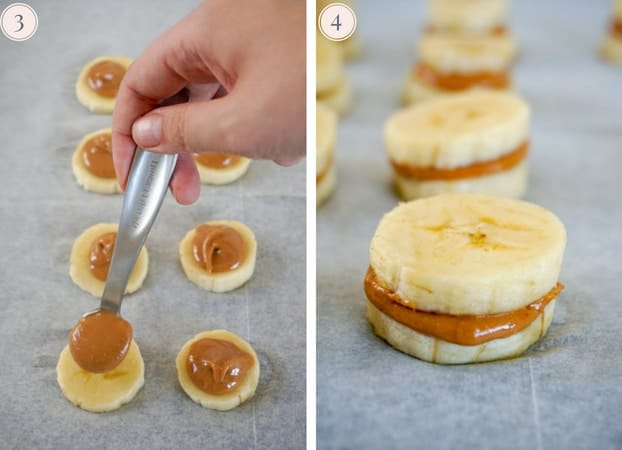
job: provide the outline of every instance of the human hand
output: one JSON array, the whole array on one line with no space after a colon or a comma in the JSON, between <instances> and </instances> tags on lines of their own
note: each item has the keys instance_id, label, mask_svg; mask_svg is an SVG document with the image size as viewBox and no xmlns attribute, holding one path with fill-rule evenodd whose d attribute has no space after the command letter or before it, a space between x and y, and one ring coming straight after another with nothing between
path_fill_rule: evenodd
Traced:
<instances>
[{"instance_id":1,"label":"human hand","mask_svg":"<svg viewBox=\"0 0 622 450\"><path fill-rule=\"evenodd\" d=\"M155 152L181 153L169 187L180 204L190 204L197 200L200 188L198 173L191 153L207 151L240 155L255 159L270 159L281 165L292 165L304 156L306 137L305 103L306 89L305 2L294 0L206 0L199 7L153 42L129 68L119 89L112 119L112 142L115 171L123 190L127 183L127 177L136 146Z\"/></svg>"}]
</instances>

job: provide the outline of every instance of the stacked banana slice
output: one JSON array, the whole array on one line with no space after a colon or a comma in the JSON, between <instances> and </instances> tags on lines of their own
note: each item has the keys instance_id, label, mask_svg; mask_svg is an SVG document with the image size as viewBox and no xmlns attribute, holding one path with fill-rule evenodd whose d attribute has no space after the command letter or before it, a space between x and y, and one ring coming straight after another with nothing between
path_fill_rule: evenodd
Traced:
<instances>
[{"instance_id":1,"label":"stacked banana slice","mask_svg":"<svg viewBox=\"0 0 622 450\"><path fill-rule=\"evenodd\" d=\"M144 384L144 363L138 345L132 341L129 351L119 366L111 371L103 373L92 373L81 368L73 359L69 346L65 346L60 355L56 370L58 383L65 397L73 404L83 409L93 412L105 412L115 410L132 400Z\"/></svg>"},{"instance_id":2,"label":"stacked banana slice","mask_svg":"<svg viewBox=\"0 0 622 450\"><path fill-rule=\"evenodd\" d=\"M513 94L480 91L431 100L404 109L392 115L385 126L385 142L388 155L394 169L394 181L397 192L405 200L428 196L444 192L471 192L510 197L521 197L525 192L527 180L527 158L530 109L525 102Z\"/></svg>"},{"instance_id":3,"label":"stacked banana slice","mask_svg":"<svg viewBox=\"0 0 622 450\"><path fill-rule=\"evenodd\" d=\"M316 164L316 206L320 206L330 195L334 190L336 183L336 175L335 166L333 160L337 134L337 128L338 118L336 113L330 109L318 103L316 113L316 133L317 141Z\"/></svg>"},{"instance_id":4,"label":"stacked banana slice","mask_svg":"<svg viewBox=\"0 0 622 450\"><path fill-rule=\"evenodd\" d=\"M429 4L429 25L417 45L419 61L408 77L402 95L403 103L408 104L428 99L436 96L456 94L475 89L509 90L513 87L509 70L517 52L517 45L504 24L506 8L506 2L501 0L432 0Z\"/></svg>"},{"instance_id":5,"label":"stacked banana slice","mask_svg":"<svg viewBox=\"0 0 622 450\"><path fill-rule=\"evenodd\" d=\"M352 88L350 80L346 73L341 51L335 42L330 41L318 32L316 35L316 68L317 72L316 87L316 97L317 103L329 107L341 115L346 113L350 106L352 101Z\"/></svg>"},{"instance_id":6,"label":"stacked banana slice","mask_svg":"<svg viewBox=\"0 0 622 450\"><path fill-rule=\"evenodd\" d=\"M611 24L609 32L606 37L605 37L601 47L601 55L607 60L615 64L622 64L622 0L614 0L614 18Z\"/></svg>"},{"instance_id":7,"label":"stacked banana slice","mask_svg":"<svg viewBox=\"0 0 622 450\"><path fill-rule=\"evenodd\" d=\"M370 267L364 284L368 300L367 316L377 334L397 349L424 360L446 364L479 362L516 356L545 334L552 320L556 298L563 287L558 281L566 242L565 227L554 214L538 206L521 201L471 194L443 194L402 204L382 218L370 245Z\"/></svg>"}]
</instances>

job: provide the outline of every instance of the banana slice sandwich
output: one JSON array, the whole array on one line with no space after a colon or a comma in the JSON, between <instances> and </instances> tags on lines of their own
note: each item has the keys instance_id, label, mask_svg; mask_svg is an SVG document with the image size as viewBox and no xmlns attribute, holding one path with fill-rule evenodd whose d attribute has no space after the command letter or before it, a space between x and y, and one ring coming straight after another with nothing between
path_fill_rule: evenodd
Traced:
<instances>
[{"instance_id":1,"label":"banana slice sandwich","mask_svg":"<svg viewBox=\"0 0 622 450\"><path fill-rule=\"evenodd\" d=\"M387 152L394 171L394 184L399 195L406 200L429 196L444 192L471 192L517 198L523 196L527 186L527 173L528 133L530 112L527 104L515 95L482 91L435 99L401 110L390 117L385 126L385 143Z\"/></svg>"},{"instance_id":2,"label":"banana slice sandwich","mask_svg":"<svg viewBox=\"0 0 622 450\"><path fill-rule=\"evenodd\" d=\"M330 195L334 191L336 184L336 172L334 164L334 153L337 136L337 126L338 118L336 113L327 107L318 103L316 111L316 129L317 141L316 164L316 206L320 206Z\"/></svg>"},{"instance_id":3,"label":"banana slice sandwich","mask_svg":"<svg viewBox=\"0 0 622 450\"><path fill-rule=\"evenodd\" d=\"M473 194L447 193L401 204L383 217L377 228L370 245L370 265L363 285L367 298L367 317L376 334L396 349L426 361L444 364L459 364L488 361L518 356L546 333L552 320L557 297L563 288L559 276L566 243L566 232L563 224L554 214L536 205L517 200Z\"/></svg>"}]
</instances>

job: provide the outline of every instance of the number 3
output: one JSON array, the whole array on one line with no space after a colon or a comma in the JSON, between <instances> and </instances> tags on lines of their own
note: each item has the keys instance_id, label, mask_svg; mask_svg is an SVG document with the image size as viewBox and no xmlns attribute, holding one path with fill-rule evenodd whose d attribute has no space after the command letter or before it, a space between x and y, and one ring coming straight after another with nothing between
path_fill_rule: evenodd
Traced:
<instances>
[{"instance_id":1,"label":"number 3","mask_svg":"<svg viewBox=\"0 0 622 450\"><path fill-rule=\"evenodd\" d=\"M14 16L17 20L18 17L17 23L20 25L18 29L13 32L19 32L24 28L23 17L21 14L18 14Z\"/></svg>"}]
</instances>

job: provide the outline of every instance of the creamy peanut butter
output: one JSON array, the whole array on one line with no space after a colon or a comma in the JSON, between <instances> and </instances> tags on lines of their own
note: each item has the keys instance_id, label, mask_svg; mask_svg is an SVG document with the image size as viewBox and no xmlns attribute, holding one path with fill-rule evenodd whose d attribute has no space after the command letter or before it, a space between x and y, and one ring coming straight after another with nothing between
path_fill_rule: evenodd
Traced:
<instances>
[{"instance_id":1,"label":"creamy peanut butter","mask_svg":"<svg viewBox=\"0 0 622 450\"><path fill-rule=\"evenodd\" d=\"M384 287L378 282L374 270L370 267L365 278L364 286L366 295L369 301L381 311L396 321L422 334L460 345L470 346L477 345L496 339L508 337L525 329L542 313L547 304L558 296L564 286L559 282L544 296L525 307L512 312L486 315L458 315L442 314L418 310L413 308L413 298L407 305L397 294Z\"/></svg>"},{"instance_id":2,"label":"creamy peanut butter","mask_svg":"<svg viewBox=\"0 0 622 450\"><path fill-rule=\"evenodd\" d=\"M493 89L507 89L510 85L510 76L508 72L480 72L471 74L453 73L442 73L424 63L419 63L415 66L413 76L427 85L446 91L461 91L476 87L483 87Z\"/></svg>"},{"instance_id":3,"label":"creamy peanut butter","mask_svg":"<svg viewBox=\"0 0 622 450\"><path fill-rule=\"evenodd\" d=\"M105 178L115 178L115 173L112 156L111 133L103 133L95 136L88 140L82 147L82 160L84 165L90 173L98 177Z\"/></svg>"},{"instance_id":4,"label":"creamy peanut butter","mask_svg":"<svg viewBox=\"0 0 622 450\"><path fill-rule=\"evenodd\" d=\"M192 382L201 390L212 395L222 395L231 393L244 383L249 371L254 366L254 359L252 355L244 351L231 342L219 339L204 338L196 341L191 345L186 360L186 370Z\"/></svg>"},{"instance_id":5,"label":"creamy peanut butter","mask_svg":"<svg viewBox=\"0 0 622 450\"><path fill-rule=\"evenodd\" d=\"M193 255L196 263L209 273L220 273L234 270L240 266L244 261L248 252L247 245L240 233L232 227L221 225L212 225L204 224L197 227L195 231L195 236L192 243L193 247Z\"/></svg>"},{"instance_id":6,"label":"creamy peanut butter","mask_svg":"<svg viewBox=\"0 0 622 450\"><path fill-rule=\"evenodd\" d=\"M224 169L231 168L239 164L242 160L242 158L238 156L219 153L209 153L205 152L207 153L202 153L195 156L196 162L204 166L215 169Z\"/></svg>"},{"instance_id":7,"label":"creamy peanut butter","mask_svg":"<svg viewBox=\"0 0 622 450\"><path fill-rule=\"evenodd\" d=\"M615 36L619 39L622 39L622 20L618 19L614 19L611 24L610 29L610 31L611 35Z\"/></svg>"},{"instance_id":8,"label":"creamy peanut butter","mask_svg":"<svg viewBox=\"0 0 622 450\"><path fill-rule=\"evenodd\" d=\"M479 177L509 170L516 166L524 160L528 152L529 143L525 142L516 149L494 160L479 162L466 166L450 169L444 169L432 167L421 167L406 163L400 163L390 160L395 171L401 175L408 178L415 178L422 181L445 180L455 180Z\"/></svg>"},{"instance_id":9,"label":"creamy peanut butter","mask_svg":"<svg viewBox=\"0 0 622 450\"><path fill-rule=\"evenodd\" d=\"M114 313L103 309L95 313L87 315L80 319L69 334L69 347L74 361L84 370L95 373L102 373L111 371L121 363L129 350L133 334L131 324Z\"/></svg>"},{"instance_id":10,"label":"creamy peanut butter","mask_svg":"<svg viewBox=\"0 0 622 450\"><path fill-rule=\"evenodd\" d=\"M508 33L508 28L504 25L497 25L489 30L486 34L490 36L500 36ZM436 26L432 25L427 25L424 31L428 33L445 32L450 31L457 31L462 33L462 31L458 29L453 30L451 29L442 29Z\"/></svg>"},{"instance_id":11,"label":"creamy peanut butter","mask_svg":"<svg viewBox=\"0 0 622 450\"><path fill-rule=\"evenodd\" d=\"M87 81L89 86L94 92L103 97L110 98L116 97L121 82L126 72L125 66L112 61L102 61L93 65L89 70L87 74Z\"/></svg>"},{"instance_id":12,"label":"creamy peanut butter","mask_svg":"<svg viewBox=\"0 0 622 450\"><path fill-rule=\"evenodd\" d=\"M117 234L116 232L110 232L102 235L95 239L91 245L89 256L89 267L93 275L98 279L102 281L106 281L113 252Z\"/></svg>"}]
</instances>

